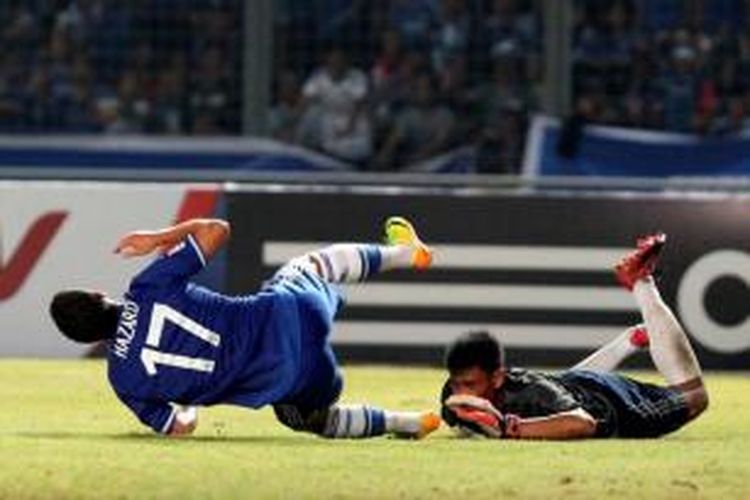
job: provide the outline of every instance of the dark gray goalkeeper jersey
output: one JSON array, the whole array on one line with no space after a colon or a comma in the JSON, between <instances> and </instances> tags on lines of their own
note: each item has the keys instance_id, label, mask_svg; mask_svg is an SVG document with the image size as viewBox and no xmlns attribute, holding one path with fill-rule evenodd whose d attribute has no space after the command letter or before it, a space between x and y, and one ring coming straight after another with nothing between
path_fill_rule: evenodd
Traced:
<instances>
[{"instance_id":1,"label":"dark gray goalkeeper jersey","mask_svg":"<svg viewBox=\"0 0 750 500\"><path fill-rule=\"evenodd\" d=\"M508 370L502 387L495 392L491 401L502 414L514 414L524 418L541 417L582 408L597 421L596 437L655 437L677 430L689 420L686 402L681 393L675 390L641 382L614 373L601 373L583 370L571 370L554 374L516 368ZM443 404L442 412L444 420L450 425L456 425L460 423L455 414ZM452 394L449 383L445 382L441 396L442 403Z\"/></svg>"}]
</instances>

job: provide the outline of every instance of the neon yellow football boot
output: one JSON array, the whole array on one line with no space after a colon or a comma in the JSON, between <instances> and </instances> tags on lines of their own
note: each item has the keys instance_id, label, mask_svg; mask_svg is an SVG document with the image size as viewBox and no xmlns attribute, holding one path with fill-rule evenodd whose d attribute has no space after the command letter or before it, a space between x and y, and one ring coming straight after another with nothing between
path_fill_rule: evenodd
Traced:
<instances>
[{"instance_id":1,"label":"neon yellow football boot","mask_svg":"<svg viewBox=\"0 0 750 500\"><path fill-rule=\"evenodd\" d=\"M412 266L417 270L425 270L431 266L433 259L433 251L427 245L422 242L413 226L407 219L397 216L392 216L386 220L384 228L386 242L390 245L402 245L411 246L414 250L412 258Z\"/></svg>"}]
</instances>

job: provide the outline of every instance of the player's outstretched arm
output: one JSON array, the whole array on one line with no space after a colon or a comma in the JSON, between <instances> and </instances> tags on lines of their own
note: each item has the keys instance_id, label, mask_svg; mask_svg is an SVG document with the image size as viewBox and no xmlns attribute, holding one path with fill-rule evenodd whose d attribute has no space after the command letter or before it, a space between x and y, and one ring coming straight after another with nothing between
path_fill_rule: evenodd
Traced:
<instances>
[{"instance_id":1,"label":"player's outstretched arm","mask_svg":"<svg viewBox=\"0 0 750 500\"><path fill-rule=\"evenodd\" d=\"M188 236L192 235L206 259L210 259L226 242L230 233L230 226L228 222L220 219L191 219L176 225L156 231L137 231L129 233L122 237L115 248L115 253L119 253L125 257L130 257L147 255L155 251L164 252L178 243Z\"/></svg>"},{"instance_id":2,"label":"player's outstretched arm","mask_svg":"<svg viewBox=\"0 0 750 500\"><path fill-rule=\"evenodd\" d=\"M543 417L525 418L518 418L508 421L504 437L526 439L541 439L556 440L579 439L594 437L596 430L596 421L585 409L579 408L571 411L562 412Z\"/></svg>"},{"instance_id":3,"label":"player's outstretched arm","mask_svg":"<svg viewBox=\"0 0 750 500\"><path fill-rule=\"evenodd\" d=\"M454 395L445 400L444 415L448 423L453 426L457 426L471 434L479 434L493 438L530 439L538 439L559 440L588 438L594 436L597 426L596 421L587 411L580 407L571 410L554 413L541 417L529 417L525 418L512 414L503 414L492 405L488 400L470 395Z\"/></svg>"}]
</instances>

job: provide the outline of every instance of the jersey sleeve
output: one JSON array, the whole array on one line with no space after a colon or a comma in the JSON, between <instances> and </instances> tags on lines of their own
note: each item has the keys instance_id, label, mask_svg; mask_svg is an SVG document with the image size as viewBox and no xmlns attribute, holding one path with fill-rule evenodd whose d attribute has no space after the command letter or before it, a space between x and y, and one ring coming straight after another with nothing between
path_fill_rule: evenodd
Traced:
<instances>
[{"instance_id":1,"label":"jersey sleeve","mask_svg":"<svg viewBox=\"0 0 750 500\"><path fill-rule=\"evenodd\" d=\"M146 401L124 395L117 393L119 398L137 417L142 423L160 434L167 434L171 428L174 419L176 414L176 410L171 404L164 402Z\"/></svg>"},{"instance_id":2,"label":"jersey sleeve","mask_svg":"<svg viewBox=\"0 0 750 500\"><path fill-rule=\"evenodd\" d=\"M206 260L201 249L192 235L188 235L186 239L176 245L163 255L155 259L132 280L130 287L135 289L143 287L161 287L183 282L201 270L206 264Z\"/></svg>"}]
</instances>

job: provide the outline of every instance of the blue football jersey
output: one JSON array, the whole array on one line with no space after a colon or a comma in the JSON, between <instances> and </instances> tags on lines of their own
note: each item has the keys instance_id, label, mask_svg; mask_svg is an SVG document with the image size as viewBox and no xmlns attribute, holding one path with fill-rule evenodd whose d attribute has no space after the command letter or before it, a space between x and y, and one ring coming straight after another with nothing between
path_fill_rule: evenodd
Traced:
<instances>
[{"instance_id":1,"label":"blue football jersey","mask_svg":"<svg viewBox=\"0 0 750 500\"><path fill-rule=\"evenodd\" d=\"M190 236L166 254L156 259L133 279L124 297L123 307L115 336L108 343L109 380L118 397L147 425L158 432L168 432L174 417L172 403L191 405L209 405L219 403L231 403L257 408L280 400L294 388L300 376L301 348L306 328L331 328L329 323L308 321L293 290L283 286L261 290L258 294L235 297L220 294L189 282L189 278L204 267L205 259L196 241Z\"/></svg>"}]
</instances>

